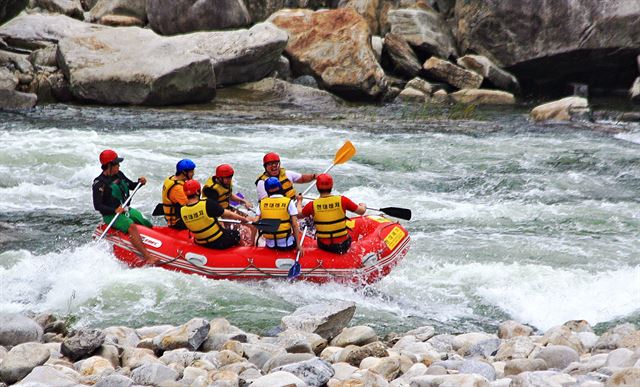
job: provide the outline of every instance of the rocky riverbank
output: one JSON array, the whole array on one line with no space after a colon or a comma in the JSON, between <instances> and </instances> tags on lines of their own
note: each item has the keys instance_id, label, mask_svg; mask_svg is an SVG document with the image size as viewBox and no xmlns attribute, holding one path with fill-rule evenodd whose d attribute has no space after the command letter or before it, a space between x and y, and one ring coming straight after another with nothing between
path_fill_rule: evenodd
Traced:
<instances>
[{"instance_id":1,"label":"rocky riverbank","mask_svg":"<svg viewBox=\"0 0 640 387\"><path fill-rule=\"evenodd\" d=\"M390 333L381 338L368 326L349 326L357 306L352 301L307 305L282 318L281 325L263 336L243 331L222 317L210 321L196 317L180 326L163 325L139 327L114 326L101 329L82 328L70 330L66 323L50 314L26 316L15 314L0 314L0 378L5 384L73 386L78 385L113 386L149 385L158 386L249 386L257 387L298 386L369 386L419 386L640 386L640 331L632 324L619 325L597 336L587 321L573 320L542 333L514 321L504 321L495 332L468 332L455 335L438 333L431 326L422 326L403 333Z\"/></svg>"},{"instance_id":2,"label":"rocky riverbank","mask_svg":"<svg viewBox=\"0 0 640 387\"><path fill-rule=\"evenodd\" d=\"M230 0L222 3L213 1L119 0L1 0L0 5L0 107L11 109L28 108L47 102L68 102L119 105L172 105L210 102L219 91L249 91L283 101L294 101L302 105L336 105L346 101L438 105L464 104L479 105L512 105L535 94L566 98L545 104L530 113L534 121L586 119L591 113L588 99L589 93L614 94L623 90L632 101L640 99L640 43L634 38L640 34L640 3L617 0L606 6L600 1L538 3L517 1L420 0L408 1L382 0L304 0L283 2Z\"/></svg>"}]
</instances>

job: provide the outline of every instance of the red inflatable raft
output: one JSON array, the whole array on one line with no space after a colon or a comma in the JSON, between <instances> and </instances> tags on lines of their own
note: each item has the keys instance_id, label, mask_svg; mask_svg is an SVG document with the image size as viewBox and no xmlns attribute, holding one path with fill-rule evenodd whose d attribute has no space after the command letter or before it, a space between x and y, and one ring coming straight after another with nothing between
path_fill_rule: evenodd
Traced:
<instances>
[{"instance_id":1,"label":"red inflatable raft","mask_svg":"<svg viewBox=\"0 0 640 387\"><path fill-rule=\"evenodd\" d=\"M376 216L363 216L350 219L349 225L353 242L347 254L338 255L318 249L314 238L307 237L304 242L305 254L300 260L301 274L297 279L321 283L332 281L341 283L366 284L376 282L389 273L408 252L410 238L408 232L403 226L384 217ZM139 226L145 244L150 253L161 261L160 267L170 270L202 275L213 279L258 280L274 278L286 278L289 270L295 261L295 252L283 252L261 247L236 247L224 250L215 250L202 247L193 243L188 231L178 231L165 227L148 228ZM115 256L132 267L140 267L142 263L127 235L111 228L105 237L113 246ZM99 237L107 225L101 224L95 229L94 236Z\"/></svg>"}]
</instances>

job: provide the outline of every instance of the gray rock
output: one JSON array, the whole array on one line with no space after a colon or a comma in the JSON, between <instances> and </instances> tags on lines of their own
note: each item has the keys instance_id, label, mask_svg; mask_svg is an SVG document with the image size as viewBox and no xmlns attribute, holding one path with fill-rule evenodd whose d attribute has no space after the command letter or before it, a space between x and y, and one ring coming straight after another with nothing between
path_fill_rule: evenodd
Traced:
<instances>
[{"instance_id":1,"label":"gray rock","mask_svg":"<svg viewBox=\"0 0 640 387\"><path fill-rule=\"evenodd\" d=\"M640 385L640 368L625 368L617 371L607 380L606 387L618 387L616 386L625 387L632 387Z\"/></svg>"},{"instance_id":2,"label":"gray rock","mask_svg":"<svg viewBox=\"0 0 640 387\"><path fill-rule=\"evenodd\" d=\"M368 357L376 357L380 358L389 356L386 347L380 342L374 342L361 347L353 346L348 346L341 352L339 360L344 361L354 366L359 366L362 360Z\"/></svg>"},{"instance_id":3,"label":"gray rock","mask_svg":"<svg viewBox=\"0 0 640 387\"><path fill-rule=\"evenodd\" d=\"M517 336L504 341L501 345L495 357L495 359L499 361L512 359L523 358L527 358L532 352L536 347L531 338L527 336Z\"/></svg>"},{"instance_id":4,"label":"gray rock","mask_svg":"<svg viewBox=\"0 0 640 387\"><path fill-rule=\"evenodd\" d=\"M570 320L566 322L562 325L570 329L570 331L575 332L573 333L586 332L593 333L593 329L589 323L585 320ZM586 95L580 95L578 96L586 97Z\"/></svg>"},{"instance_id":5,"label":"gray rock","mask_svg":"<svg viewBox=\"0 0 640 387\"><path fill-rule=\"evenodd\" d=\"M292 105L308 109L313 109L334 108L342 105L343 101L339 98L323 90L291 83L274 78L266 78L260 81L233 86L219 90L217 97L220 101L229 100L240 99L245 102L249 101L263 103L274 103Z\"/></svg>"},{"instance_id":6,"label":"gray rock","mask_svg":"<svg viewBox=\"0 0 640 387\"><path fill-rule=\"evenodd\" d=\"M466 351L465 356L474 357L481 356L479 357L487 358L494 355L496 353L502 342L502 340L498 339L488 339L474 344Z\"/></svg>"},{"instance_id":7,"label":"gray rock","mask_svg":"<svg viewBox=\"0 0 640 387\"><path fill-rule=\"evenodd\" d=\"M504 370L504 376L517 375L524 372L539 371L548 369L546 362L542 359L514 359L506 362Z\"/></svg>"},{"instance_id":8,"label":"gray rock","mask_svg":"<svg viewBox=\"0 0 640 387\"><path fill-rule=\"evenodd\" d=\"M639 352L637 356L632 350L625 348L619 348L614 350L609 353L606 361L604 366L608 367L617 368L624 368L633 367L633 366L640 356Z\"/></svg>"},{"instance_id":9,"label":"gray rock","mask_svg":"<svg viewBox=\"0 0 640 387\"><path fill-rule=\"evenodd\" d=\"M393 73L403 75L407 77L414 77L421 71L421 65L416 55L404 38L399 35L389 33L385 36L383 50L383 59L389 63L385 66L387 70Z\"/></svg>"},{"instance_id":10,"label":"gray rock","mask_svg":"<svg viewBox=\"0 0 640 387\"><path fill-rule=\"evenodd\" d=\"M0 89L0 109L13 110L29 109L34 107L37 102L37 98L36 94L19 92L14 90L6 90ZM14 337L7 340L21 340L20 337ZM40 333L38 338L33 341L39 341L42 337L42 333ZM25 340L27 341L31 341L33 340Z\"/></svg>"},{"instance_id":11,"label":"gray rock","mask_svg":"<svg viewBox=\"0 0 640 387\"><path fill-rule=\"evenodd\" d=\"M427 343L431 345L436 351L443 353L453 352L453 343L455 340L455 336L448 334L440 334L442 335L437 335L427 340Z\"/></svg>"},{"instance_id":12,"label":"gray rock","mask_svg":"<svg viewBox=\"0 0 640 387\"><path fill-rule=\"evenodd\" d=\"M20 13L29 3L29 0L0 0L0 25L1 25Z\"/></svg>"},{"instance_id":13,"label":"gray rock","mask_svg":"<svg viewBox=\"0 0 640 387\"><path fill-rule=\"evenodd\" d=\"M111 28L82 22L64 15L23 14L0 27L0 37L13 46L28 49L36 49L41 48L58 43L58 41L67 37L71 37Z\"/></svg>"},{"instance_id":14,"label":"gray rock","mask_svg":"<svg viewBox=\"0 0 640 387\"><path fill-rule=\"evenodd\" d=\"M303 75L294 79L292 82L294 84L300 85L308 87L317 89L318 88L318 84L314 77L310 75Z\"/></svg>"},{"instance_id":15,"label":"gray rock","mask_svg":"<svg viewBox=\"0 0 640 387\"><path fill-rule=\"evenodd\" d=\"M465 360L462 364L458 369L460 374L476 374L481 375L487 379L487 380L492 381L496 379L496 370L491 364L484 362L476 360Z\"/></svg>"},{"instance_id":16,"label":"gray rock","mask_svg":"<svg viewBox=\"0 0 640 387\"><path fill-rule=\"evenodd\" d=\"M150 364L145 364L135 369L131 374L131 378L136 384L149 385L158 385L165 382L178 380L179 375L176 371L162 364L156 363L152 363Z\"/></svg>"},{"instance_id":17,"label":"gray rock","mask_svg":"<svg viewBox=\"0 0 640 387\"><path fill-rule=\"evenodd\" d=\"M328 340L336 336L349 322L352 318L355 312L355 302L350 302L341 301L330 304L312 304L299 308L291 314L282 318L282 327L285 329L293 329L316 333Z\"/></svg>"},{"instance_id":18,"label":"gray rock","mask_svg":"<svg viewBox=\"0 0 640 387\"><path fill-rule=\"evenodd\" d=\"M0 89L7 90L15 90L18 84L18 79L13 72L8 69L4 67L0 67ZM0 327L0 340L2 340L2 332Z\"/></svg>"},{"instance_id":19,"label":"gray rock","mask_svg":"<svg viewBox=\"0 0 640 387\"><path fill-rule=\"evenodd\" d=\"M376 58L377 62L381 62L382 53L384 44L384 40L382 37L378 36L372 36L371 39L372 49Z\"/></svg>"},{"instance_id":20,"label":"gray rock","mask_svg":"<svg viewBox=\"0 0 640 387\"><path fill-rule=\"evenodd\" d=\"M549 120L564 121L568 121L577 115L581 115L585 111L589 111L589 105L587 99L579 97L567 97L559 100L546 103L535 107L530 113L530 117L535 121L544 121Z\"/></svg>"},{"instance_id":21,"label":"gray rock","mask_svg":"<svg viewBox=\"0 0 640 387\"><path fill-rule=\"evenodd\" d=\"M406 87L398 94L397 99L404 102L409 101L409 102L424 103L428 97L423 91L416 89L412 87Z\"/></svg>"},{"instance_id":22,"label":"gray rock","mask_svg":"<svg viewBox=\"0 0 640 387\"><path fill-rule=\"evenodd\" d=\"M150 25L153 30L164 35L171 35L199 31L216 30L242 27L250 24L251 18L243 0L147 0L146 10Z\"/></svg>"},{"instance_id":23,"label":"gray rock","mask_svg":"<svg viewBox=\"0 0 640 387\"><path fill-rule=\"evenodd\" d=\"M25 54L20 54L7 51L0 51L0 65L3 65L8 68L13 70L17 70L21 73L26 74L30 74L34 72L34 68L29 59L29 56Z\"/></svg>"},{"instance_id":24,"label":"gray rock","mask_svg":"<svg viewBox=\"0 0 640 387\"><path fill-rule=\"evenodd\" d=\"M40 341L43 334L43 330L41 326L34 321L20 314L14 314L4 313L0 315L0 345L5 346L14 346L25 342ZM17 95L12 93L7 93L4 97L2 92L0 90L0 109L7 105L10 96Z\"/></svg>"},{"instance_id":25,"label":"gray rock","mask_svg":"<svg viewBox=\"0 0 640 387\"><path fill-rule=\"evenodd\" d=\"M398 35L405 39L410 45L429 56L433 55L445 58L452 56L457 56L457 52L453 38L450 30L444 22L439 14L433 11L424 9L399 9L388 12L388 22L391 27L391 33Z\"/></svg>"},{"instance_id":26,"label":"gray rock","mask_svg":"<svg viewBox=\"0 0 640 387\"><path fill-rule=\"evenodd\" d=\"M246 334L242 333L213 333L210 331L206 339L201 346L200 350L204 352L214 351L218 351L222 349L223 345L227 342L231 340L237 341L242 343L246 343L247 339ZM229 90L223 89L220 97L224 98L228 91Z\"/></svg>"},{"instance_id":27,"label":"gray rock","mask_svg":"<svg viewBox=\"0 0 640 387\"><path fill-rule=\"evenodd\" d=\"M36 0L36 5L42 8L51 12L58 13L80 20L83 20L84 17L82 8L79 0Z\"/></svg>"},{"instance_id":28,"label":"gray rock","mask_svg":"<svg viewBox=\"0 0 640 387\"><path fill-rule=\"evenodd\" d=\"M36 367L26 376L21 380L20 385L31 386L69 387L80 385L78 380L72 377L68 374L53 366L45 365ZM105 385L97 386L100 387L105 387ZM115 387L119 386L111 386Z\"/></svg>"},{"instance_id":29,"label":"gray rock","mask_svg":"<svg viewBox=\"0 0 640 387\"><path fill-rule=\"evenodd\" d=\"M264 351L259 351L261 352L256 352L251 355L248 359L249 362L255 365L259 368L262 369L264 366L274 355L268 352Z\"/></svg>"},{"instance_id":30,"label":"gray rock","mask_svg":"<svg viewBox=\"0 0 640 387\"><path fill-rule=\"evenodd\" d=\"M270 373L273 369L289 364L301 362L315 358L314 354L306 353L298 353L294 354L279 355L275 356L270 359L263 365L262 370L265 373Z\"/></svg>"},{"instance_id":31,"label":"gray rock","mask_svg":"<svg viewBox=\"0 0 640 387\"><path fill-rule=\"evenodd\" d=\"M287 81L288 80L290 80L291 76L291 71L290 62L286 57L281 55L279 59L274 73L274 77Z\"/></svg>"},{"instance_id":32,"label":"gray rock","mask_svg":"<svg viewBox=\"0 0 640 387\"><path fill-rule=\"evenodd\" d=\"M411 335L415 336L417 340L422 341L426 341L434 337L435 332L435 328L431 326L423 326L411 330L406 332L405 335ZM420 78L414 78L407 83L407 85L415 88L422 91L426 94L431 94L433 89L430 84L426 81Z\"/></svg>"},{"instance_id":33,"label":"gray rock","mask_svg":"<svg viewBox=\"0 0 640 387\"><path fill-rule=\"evenodd\" d=\"M146 8L147 0L99 0L91 9L89 15L89 20L96 21L107 15L117 15L133 17L138 19L144 23L146 23L147 19Z\"/></svg>"},{"instance_id":34,"label":"gray rock","mask_svg":"<svg viewBox=\"0 0 640 387\"><path fill-rule=\"evenodd\" d=\"M103 332L105 335L105 340L110 341L123 347L136 347L140 340L140 338L136 332L135 329L123 326L112 326L104 329Z\"/></svg>"},{"instance_id":35,"label":"gray rock","mask_svg":"<svg viewBox=\"0 0 640 387\"><path fill-rule=\"evenodd\" d=\"M102 378L93 386L96 387L130 387L133 385L134 381L128 377L121 375L117 374L113 374Z\"/></svg>"},{"instance_id":36,"label":"gray rock","mask_svg":"<svg viewBox=\"0 0 640 387\"><path fill-rule=\"evenodd\" d=\"M577 352L570 347L559 345L551 345L542 348L535 358L544 360L549 368L559 369L563 369L573 362L579 361L579 356Z\"/></svg>"},{"instance_id":37,"label":"gray rock","mask_svg":"<svg viewBox=\"0 0 640 387\"><path fill-rule=\"evenodd\" d=\"M240 380L240 385L245 385L250 384L257 379L261 377L262 377L262 373L257 369L253 368L249 368L244 371L238 375Z\"/></svg>"},{"instance_id":38,"label":"gray rock","mask_svg":"<svg viewBox=\"0 0 640 387\"><path fill-rule=\"evenodd\" d=\"M75 361L90 355L104 343L105 339L104 333L100 330L95 329L89 330L82 329L64 339L61 348L61 353L73 361Z\"/></svg>"},{"instance_id":39,"label":"gray rock","mask_svg":"<svg viewBox=\"0 0 640 387\"><path fill-rule=\"evenodd\" d=\"M294 375L290 373L283 371L279 371L261 377L254 380L251 386L254 387L293 387L291 386L300 387L305 387L306 383Z\"/></svg>"},{"instance_id":40,"label":"gray rock","mask_svg":"<svg viewBox=\"0 0 640 387\"><path fill-rule=\"evenodd\" d=\"M49 359L50 353L44 344L30 342L20 344L12 348L6 355L0 365L0 379L9 384L12 384L20 380L30 373L36 367L42 365Z\"/></svg>"},{"instance_id":41,"label":"gray rock","mask_svg":"<svg viewBox=\"0 0 640 387\"><path fill-rule=\"evenodd\" d=\"M442 386L471 387L489 387L490 385L486 378L480 375L468 374L459 374L457 375L428 375L418 376L411 379L411 387L427 387Z\"/></svg>"},{"instance_id":42,"label":"gray rock","mask_svg":"<svg viewBox=\"0 0 640 387\"><path fill-rule=\"evenodd\" d=\"M78 99L110 104L131 104L162 105L209 101L215 96L215 79L209 58L203 55L191 53L182 42L160 37L151 31L133 27L119 27L90 34L61 40L58 47L58 61L66 77L70 82L70 87L73 94Z\"/></svg>"},{"instance_id":43,"label":"gray rock","mask_svg":"<svg viewBox=\"0 0 640 387\"><path fill-rule=\"evenodd\" d=\"M301 362L286 365L272 369L271 372L284 371L288 372L296 376L305 382L308 386L315 387L319 387L323 386L335 375L335 371L329 363L318 358L314 358L309 360Z\"/></svg>"},{"instance_id":44,"label":"gray rock","mask_svg":"<svg viewBox=\"0 0 640 387\"><path fill-rule=\"evenodd\" d=\"M513 376L510 387L520 387L565 386L576 386L576 379L569 375L554 371L535 371L533 372L524 372L518 375Z\"/></svg>"},{"instance_id":45,"label":"gray rock","mask_svg":"<svg viewBox=\"0 0 640 387\"><path fill-rule=\"evenodd\" d=\"M480 55L466 55L457 59L457 64L467 69L475 72L479 74L493 86L499 89L506 90L515 93L520 93L520 86L515 76L501 69L487 58Z\"/></svg>"},{"instance_id":46,"label":"gray rock","mask_svg":"<svg viewBox=\"0 0 640 387\"><path fill-rule=\"evenodd\" d=\"M200 318L194 318L183 325L165 332L157 336L153 340L154 346L159 350L165 351L180 348L186 348L193 351L197 350L207 337L210 325L207 320Z\"/></svg>"}]
</instances>

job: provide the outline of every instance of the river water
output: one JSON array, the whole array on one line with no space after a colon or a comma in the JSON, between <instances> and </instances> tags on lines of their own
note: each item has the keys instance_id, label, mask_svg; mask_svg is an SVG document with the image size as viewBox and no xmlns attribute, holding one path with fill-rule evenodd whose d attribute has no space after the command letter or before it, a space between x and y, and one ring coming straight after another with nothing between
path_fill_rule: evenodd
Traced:
<instances>
[{"instance_id":1,"label":"river water","mask_svg":"<svg viewBox=\"0 0 640 387\"><path fill-rule=\"evenodd\" d=\"M0 312L48 311L76 317L78 326L180 324L194 317L224 316L240 327L260 334L279 323L280 318L305 304L350 299L358 304L354 323L371 325L380 332L399 331L430 324L440 332L491 330L508 318L545 330L571 319L585 319L600 329L621 322L640 322L640 127L614 123L533 125L520 110L484 113L473 120L441 120L442 113L396 107L352 107L330 113L277 106L269 107L220 105L179 109L110 108L54 105L23 113L0 113ZM92 208L90 184L100 171L97 159L101 149L112 148L125 158L121 168L131 179L144 174L149 182L134 198L134 206L149 215L160 198L161 183L180 158L191 158L199 165L195 175L202 182L220 162L233 164L237 189L254 199L253 181L261 169L261 157L267 150L281 153L285 168L309 173L323 171L331 162L335 151L349 138L359 153L350 161L333 169L337 191L372 207L398 206L412 208L413 220L404 223L412 235L412 248L401 264L379 283L359 290L343 286L280 282L244 283L211 280L156 268L130 269L116 261L106 244L95 245L89 238L100 217Z\"/></svg>"}]
</instances>

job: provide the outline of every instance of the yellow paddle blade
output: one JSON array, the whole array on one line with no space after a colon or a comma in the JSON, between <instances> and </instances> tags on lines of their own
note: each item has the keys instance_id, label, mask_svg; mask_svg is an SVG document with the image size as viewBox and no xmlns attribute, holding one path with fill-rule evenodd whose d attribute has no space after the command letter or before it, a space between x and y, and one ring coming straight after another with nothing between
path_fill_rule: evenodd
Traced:
<instances>
[{"instance_id":1,"label":"yellow paddle blade","mask_svg":"<svg viewBox=\"0 0 640 387\"><path fill-rule=\"evenodd\" d=\"M341 148L336 152L334 160L334 164L341 164L346 162L352 158L356 154L356 150L353 144L348 140L347 140Z\"/></svg>"}]
</instances>

